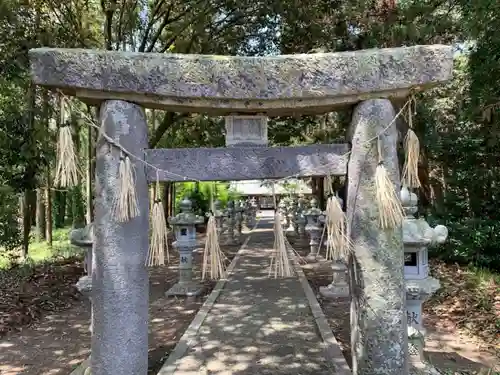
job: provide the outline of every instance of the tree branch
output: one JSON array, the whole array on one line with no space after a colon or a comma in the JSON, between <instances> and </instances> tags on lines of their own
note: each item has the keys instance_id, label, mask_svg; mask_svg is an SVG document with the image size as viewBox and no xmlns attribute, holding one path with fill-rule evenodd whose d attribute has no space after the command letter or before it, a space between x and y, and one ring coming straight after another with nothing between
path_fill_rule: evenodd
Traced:
<instances>
[{"instance_id":1,"label":"tree branch","mask_svg":"<svg viewBox=\"0 0 500 375\"><path fill-rule=\"evenodd\" d=\"M154 148L159 142L167 130L173 126L177 122L189 116L186 114L177 114L174 112L167 112L164 116L162 121L151 138L149 144L149 148Z\"/></svg>"},{"instance_id":2,"label":"tree branch","mask_svg":"<svg viewBox=\"0 0 500 375\"><path fill-rule=\"evenodd\" d=\"M165 0L161 0L154 6L153 11L149 17L149 21L144 32L144 35L140 44L138 51L140 52L144 52L146 47L149 34L156 21L156 17L160 11L160 10L162 6L165 2Z\"/></svg>"},{"instance_id":3,"label":"tree branch","mask_svg":"<svg viewBox=\"0 0 500 375\"><path fill-rule=\"evenodd\" d=\"M112 41L112 26L113 28L112 22L115 10L116 10L116 4L117 0L111 0L109 5L107 8L105 0L101 0L101 8L105 15L105 44L106 50L113 50Z\"/></svg>"}]
</instances>

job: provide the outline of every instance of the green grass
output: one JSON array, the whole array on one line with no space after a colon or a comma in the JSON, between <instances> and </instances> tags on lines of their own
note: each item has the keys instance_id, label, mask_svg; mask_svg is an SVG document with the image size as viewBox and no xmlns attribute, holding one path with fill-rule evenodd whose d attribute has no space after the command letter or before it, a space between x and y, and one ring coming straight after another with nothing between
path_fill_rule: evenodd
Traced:
<instances>
[{"instance_id":1,"label":"green grass","mask_svg":"<svg viewBox=\"0 0 500 375\"><path fill-rule=\"evenodd\" d=\"M69 233L71 229L70 227L53 230L53 246L50 248L46 241L37 242L34 239L30 242L28 254L28 259L25 260L24 263L38 264L58 259L68 258L77 255L82 254L82 250L70 244L69 239ZM0 269L7 269L11 267L13 262L12 258L8 256L0 249Z\"/></svg>"}]
</instances>

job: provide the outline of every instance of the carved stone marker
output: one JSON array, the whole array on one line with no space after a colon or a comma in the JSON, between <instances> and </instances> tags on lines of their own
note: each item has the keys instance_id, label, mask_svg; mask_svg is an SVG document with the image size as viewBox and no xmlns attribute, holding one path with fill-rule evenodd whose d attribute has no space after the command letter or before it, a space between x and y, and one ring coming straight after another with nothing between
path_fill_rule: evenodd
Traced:
<instances>
[{"instance_id":1,"label":"carved stone marker","mask_svg":"<svg viewBox=\"0 0 500 375\"><path fill-rule=\"evenodd\" d=\"M225 116L226 134L225 138L226 142L226 146L230 147L235 146L268 146L267 120L267 116Z\"/></svg>"}]
</instances>

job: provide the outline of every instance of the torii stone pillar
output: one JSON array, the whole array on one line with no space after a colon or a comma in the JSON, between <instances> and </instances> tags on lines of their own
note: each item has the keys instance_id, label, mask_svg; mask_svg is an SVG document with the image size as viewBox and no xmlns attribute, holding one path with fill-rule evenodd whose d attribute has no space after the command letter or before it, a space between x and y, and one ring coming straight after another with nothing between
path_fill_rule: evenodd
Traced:
<instances>
[{"instance_id":1,"label":"torii stone pillar","mask_svg":"<svg viewBox=\"0 0 500 375\"><path fill-rule=\"evenodd\" d=\"M147 374L148 365L148 324L149 282L147 269L145 265L148 249L148 230L149 226L148 189L144 166L131 159L135 167L135 184L140 215L124 223L117 222L112 215L113 201L118 193L118 171L120 160L120 151L101 137L97 143L96 174L95 225L94 229L95 243L93 256L92 295L93 331L91 345L91 363L92 375L108 375L112 374L129 375ZM142 108L138 105L123 101L112 100L104 102L100 109L100 120L103 131L109 136L135 155L142 155L147 147L147 126L145 114Z\"/></svg>"},{"instance_id":2,"label":"torii stone pillar","mask_svg":"<svg viewBox=\"0 0 500 375\"><path fill-rule=\"evenodd\" d=\"M377 135L393 121L395 112L390 101L386 99L375 99L362 102L355 108L351 125L352 143L352 151L348 166L347 217L354 249L350 262L351 318L351 334L353 375L401 375L408 374L406 312L405 306L406 292L403 272L404 266L404 256L401 227L394 230L383 230L379 228L375 184L375 170L378 164ZM400 192L400 183L397 153L398 133L395 122L380 135L384 164L388 171L395 186L396 192Z\"/></svg>"}]
</instances>

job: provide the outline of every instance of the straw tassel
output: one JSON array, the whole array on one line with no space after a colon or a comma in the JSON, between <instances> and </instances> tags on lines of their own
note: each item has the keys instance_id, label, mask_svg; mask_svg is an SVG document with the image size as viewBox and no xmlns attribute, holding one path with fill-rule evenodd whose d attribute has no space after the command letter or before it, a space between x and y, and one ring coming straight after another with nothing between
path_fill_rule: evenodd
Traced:
<instances>
[{"instance_id":1,"label":"straw tassel","mask_svg":"<svg viewBox=\"0 0 500 375\"><path fill-rule=\"evenodd\" d=\"M203 257L202 280L206 279L209 272L209 279L216 280L225 277L226 270L225 269L225 261L228 260L220 248L215 217L211 212L209 218L207 225L207 233L205 247Z\"/></svg>"},{"instance_id":2,"label":"straw tassel","mask_svg":"<svg viewBox=\"0 0 500 375\"><path fill-rule=\"evenodd\" d=\"M413 103L415 99L411 99L408 108L408 120L409 128L405 137L404 143L405 155L405 163L403 169L403 175L402 179L403 185L409 188L419 188L421 185L418 175L418 167L420 151L420 145L418 137L412 129Z\"/></svg>"},{"instance_id":3,"label":"straw tassel","mask_svg":"<svg viewBox=\"0 0 500 375\"><path fill-rule=\"evenodd\" d=\"M285 237L281 221L282 221L281 213L275 211L274 222L274 233L275 237L274 246L274 253L271 259L270 267L269 272L269 276L274 275L274 278L283 277L289 277L293 275L292 269L290 265L290 261L288 252L285 240Z\"/></svg>"},{"instance_id":4,"label":"straw tassel","mask_svg":"<svg viewBox=\"0 0 500 375\"><path fill-rule=\"evenodd\" d=\"M403 209L398 195L387 171L383 163L380 137L377 142L379 158L379 163L376 169L375 175L376 197L379 213L379 224L382 229L386 229L395 228L401 226L404 216Z\"/></svg>"},{"instance_id":5,"label":"straw tassel","mask_svg":"<svg viewBox=\"0 0 500 375\"><path fill-rule=\"evenodd\" d=\"M168 233L167 224L164 207L162 202L159 198L159 191L160 189L159 182L157 179L155 190L155 200L153 204L151 215L151 226L150 245L146 265L150 267L161 265L165 265L165 253L168 264L170 261L170 257L168 243Z\"/></svg>"},{"instance_id":6,"label":"straw tassel","mask_svg":"<svg viewBox=\"0 0 500 375\"><path fill-rule=\"evenodd\" d=\"M134 168L128 155L122 155L120 158L118 185L118 191L117 196L113 205L113 213L117 222L125 222L135 217L139 216L139 212L135 187L135 183Z\"/></svg>"},{"instance_id":7,"label":"straw tassel","mask_svg":"<svg viewBox=\"0 0 500 375\"><path fill-rule=\"evenodd\" d=\"M56 185L65 188L74 187L78 185L78 173L77 158L70 124L64 124L59 127L57 145L57 161L55 177L54 181Z\"/></svg>"},{"instance_id":8,"label":"straw tassel","mask_svg":"<svg viewBox=\"0 0 500 375\"><path fill-rule=\"evenodd\" d=\"M350 242L347 236L346 223L346 216L342 209L338 196L330 196L327 201L325 227L327 232L326 253L326 260L336 260L347 261L347 259L350 247Z\"/></svg>"},{"instance_id":9,"label":"straw tassel","mask_svg":"<svg viewBox=\"0 0 500 375\"><path fill-rule=\"evenodd\" d=\"M210 279L215 280L225 277L226 272L225 267L225 262L227 258L221 250L218 235L216 221L214 214L215 207L214 205L213 192L216 188L214 183L210 191L210 210L209 219L207 223L207 232L204 252L203 256L202 275L202 281L207 278L208 270L210 273Z\"/></svg>"}]
</instances>

